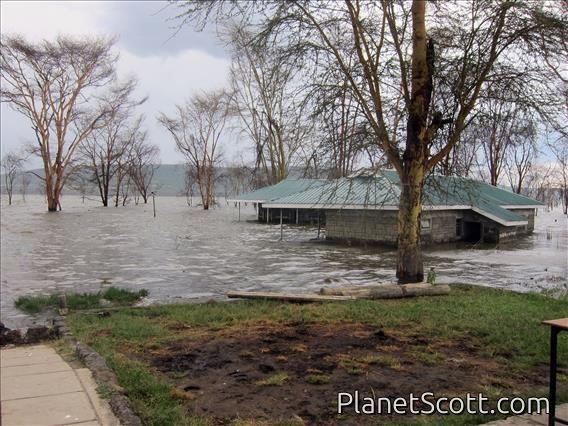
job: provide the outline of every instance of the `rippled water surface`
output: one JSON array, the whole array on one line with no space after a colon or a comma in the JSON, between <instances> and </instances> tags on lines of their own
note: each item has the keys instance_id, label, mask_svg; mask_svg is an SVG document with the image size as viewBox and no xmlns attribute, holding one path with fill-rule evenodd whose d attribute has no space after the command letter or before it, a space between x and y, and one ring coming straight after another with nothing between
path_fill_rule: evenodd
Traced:
<instances>
[{"instance_id":1,"label":"rippled water surface","mask_svg":"<svg viewBox=\"0 0 568 426\"><path fill-rule=\"evenodd\" d=\"M25 202L17 201L13 206L1 205L1 319L9 327L23 327L42 320L28 317L14 308L14 300L21 295L65 291L93 292L112 285L134 289L147 288L150 293L147 303L169 303L187 299L200 300L224 297L225 292L232 289L313 292L320 288L327 277L339 278L353 285L394 282L395 250L382 248L349 247L316 241L317 228L284 227L284 241L280 241L280 226L256 223L253 206L242 207L239 222L237 208L227 205L208 211L188 207L184 198L160 197L156 199L157 217L153 218L152 205L131 205L119 208L102 208L96 202L69 196L63 198L63 212L48 214L42 197L32 196ZM436 267L439 282L467 282L525 291L567 287L568 270L567 260L568 244L567 219L558 212L539 212L535 234L512 244L472 249L445 245L425 252L425 267Z\"/></svg>"}]
</instances>

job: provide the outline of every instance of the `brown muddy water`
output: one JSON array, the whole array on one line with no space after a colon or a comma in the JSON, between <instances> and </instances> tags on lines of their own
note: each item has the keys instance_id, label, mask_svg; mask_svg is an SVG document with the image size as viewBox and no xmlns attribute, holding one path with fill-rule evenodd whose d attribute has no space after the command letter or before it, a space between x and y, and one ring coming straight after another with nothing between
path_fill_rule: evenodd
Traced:
<instances>
[{"instance_id":1,"label":"brown muddy water","mask_svg":"<svg viewBox=\"0 0 568 426\"><path fill-rule=\"evenodd\" d=\"M225 298L224 293L229 290L257 290L313 292L322 287L326 278L337 278L340 284L363 285L394 282L395 250L378 247L349 247L315 240L318 230L313 228L284 227L284 240L280 241L280 226L256 223L253 205L241 208L241 220L238 222L238 209L225 203L209 212L188 206L184 197L156 197L157 217L153 218L152 204L103 208L95 199L83 201L77 196L65 196L62 201L64 211L49 214L42 196L28 196L26 202L18 200L11 207L2 199L1 216L1 321L11 328L28 326L45 322L44 318L27 316L14 308L14 301L22 295L69 291L96 292L110 285L132 289L146 288L150 293L144 304L171 303ZM461 246L438 246L425 252L425 268L436 267L438 283L461 282L506 288L517 291L547 291L568 288L568 221L559 210L550 213L539 211L535 233L514 243L472 249Z\"/></svg>"}]
</instances>

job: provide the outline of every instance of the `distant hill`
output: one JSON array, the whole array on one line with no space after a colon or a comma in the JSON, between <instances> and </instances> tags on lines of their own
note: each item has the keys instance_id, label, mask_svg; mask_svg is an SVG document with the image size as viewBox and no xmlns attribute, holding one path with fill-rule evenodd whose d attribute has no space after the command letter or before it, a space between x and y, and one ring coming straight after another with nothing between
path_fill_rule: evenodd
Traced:
<instances>
[{"instance_id":1,"label":"distant hill","mask_svg":"<svg viewBox=\"0 0 568 426\"><path fill-rule=\"evenodd\" d=\"M156 170L152 181L151 190L162 196L176 196L185 194L185 165L181 164L161 164ZM18 195L22 193L22 185L24 174L29 181L26 194L41 194L43 191L43 183L36 175L43 176L43 170L39 169L34 169L18 175L14 184L14 196ZM217 195L226 195L231 192L226 189L230 187L226 179L221 178L218 182L215 191ZM71 185L67 185L65 189L65 193L79 193L79 191ZM87 194L94 195L98 194L97 188L90 184ZM0 187L0 191L5 194L5 184L4 175L0 175L1 180ZM227 168L218 168L218 174L223 176L227 174ZM197 189L194 189L194 195L197 195Z\"/></svg>"}]
</instances>

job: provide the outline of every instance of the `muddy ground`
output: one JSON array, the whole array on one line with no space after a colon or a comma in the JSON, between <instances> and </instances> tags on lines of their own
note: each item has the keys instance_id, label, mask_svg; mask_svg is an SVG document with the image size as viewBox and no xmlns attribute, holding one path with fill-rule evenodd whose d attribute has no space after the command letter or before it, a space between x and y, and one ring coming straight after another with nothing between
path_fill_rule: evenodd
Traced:
<instances>
[{"instance_id":1,"label":"muddy ground","mask_svg":"<svg viewBox=\"0 0 568 426\"><path fill-rule=\"evenodd\" d=\"M237 332L228 330L203 333L142 354L129 354L155 369L176 386L174 392L190 413L212 418L214 424L230 424L236 419L253 419L274 424L280 421L303 420L305 424L318 425L381 423L396 418L385 414L370 416L356 414L354 406L346 407L342 415L337 414L338 392L359 393L360 399L385 397L394 398L432 392L438 397L464 396L468 392L484 392L490 398L497 395L513 397L517 394L546 386L546 368L514 375L492 359L482 356L474 338L451 341L432 340L400 330L385 330L362 324L335 324L315 325L289 324L284 326L251 327ZM506 357L514 354L495 354ZM417 409L430 407L417 405Z\"/></svg>"}]
</instances>

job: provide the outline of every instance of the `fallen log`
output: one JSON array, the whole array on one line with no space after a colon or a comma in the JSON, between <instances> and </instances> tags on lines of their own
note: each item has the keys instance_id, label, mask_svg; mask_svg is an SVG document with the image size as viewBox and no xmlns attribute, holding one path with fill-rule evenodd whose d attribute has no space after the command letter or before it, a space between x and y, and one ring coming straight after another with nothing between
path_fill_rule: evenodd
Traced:
<instances>
[{"instance_id":1,"label":"fallen log","mask_svg":"<svg viewBox=\"0 0 568 426\"><path fill-rule=\"evenodd\" d=\"M306 294L278 293L279 292L257 292L235 291L230 291L225 294L229 298L261 299L266 299L295 302L311 302L334 301L343 301L356 299L352 296L336 295Z\"/></svg>"},{"instance_id":2,"label":"fallen log","mask_svg":"<svg viewBox=\"0 0 568 426\"><path fill-rule=\"evenodd\" d=\"M419 283L417 284L391 285L370 286L360 287L340 287L336 288L324 287L320 290L320 295L333 296L351 296L355 298L374 299L385 299L411 297L424 296L431 296L446 295L450 293L450 287L447 285L435 285Z\"/></svg>"},{"instance_id":3,"label":"fallen log","mask_svg":"<svg viewBox=\"0 0 568 426\"><path fill-rule=\"evenodd\" d=\"M447 295L450 291L450 287L446 285L414 284L408 284L404 285L390 285L359 287L351 287L331 288L325 287L321 289L319 294L301 294L270 292L260 292L230 291L225 294L229 298L265 299L294 302L312 302L341 301L359 299L389 299L410 297Z\"/></svg>"}]
</instances>

